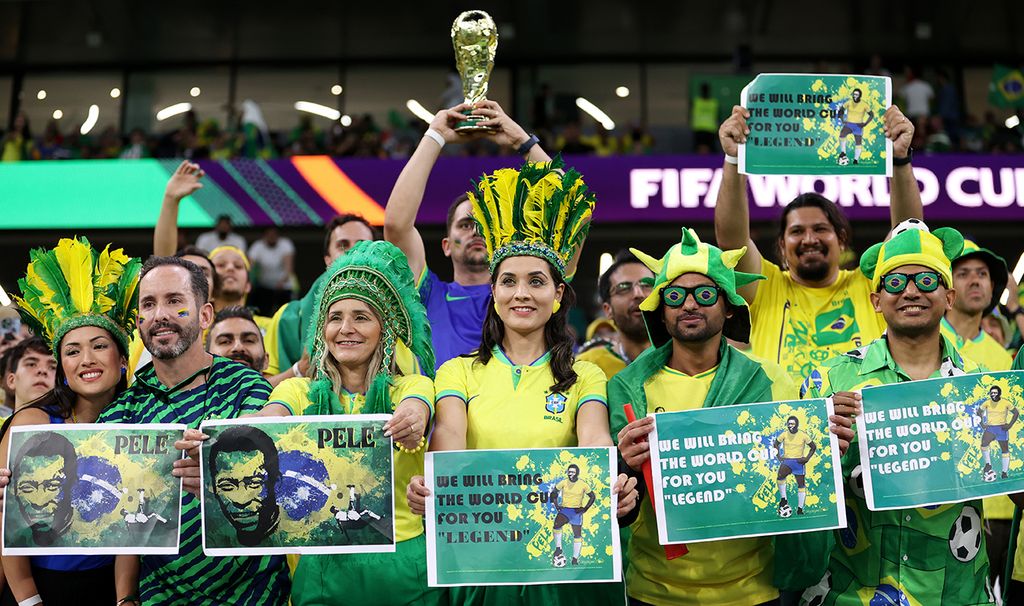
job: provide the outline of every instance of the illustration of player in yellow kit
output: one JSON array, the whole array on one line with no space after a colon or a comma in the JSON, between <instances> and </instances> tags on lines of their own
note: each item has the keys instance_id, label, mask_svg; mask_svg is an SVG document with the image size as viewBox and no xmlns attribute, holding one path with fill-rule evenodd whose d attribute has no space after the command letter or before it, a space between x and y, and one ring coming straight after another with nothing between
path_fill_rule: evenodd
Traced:
<instances>
[{"instance_id":1,"label":"illustration of player in yellow kit","mask_svg":"<svg viewBox=\"0 0 1024 606\"><path fill-rule=\"evenodd\" d=\"M858 165L862 150L863 128L876 117L868 102L862 100L862 90L854 89L851 94L852 99L848 100L840 107L838 118L843 124L839 135L840 151L837 164L845 166L850 162L846 152L847 144L847 139L852 133L855 141L855 149L853 163Z\"/></svg>"},{"instance_id":2,"label":"illustration of player in yellow kit","mask_svg":"<svg viewBox=\"0 0 1024 606\"><path fill-rule=\"evenodd\" d=\"M567 479L562 480L551 490L549 502L557 506L558 511L553 524L553 531L556 547L552 557L552 562L555 567L564 567L567 562L562 550L562 529L566 523L570 524L574 535L572 565L577 566L582 547L582 531L583 515L594 503L596 496L591 487L585 482L579 480L579 467L575 464L570 464L566 471Z\"/></svg>"},{"instance_id":3,"label":"illustration of player in yellow kit","mask_svg":"<svg viewBox=\"0 0 1024 606\"><path fill-rule=\"evenodd\" d=\"M997 441L1001 451L1002 479L1006 479L1008 475L1010 457L1009 448L1008 432L1020 416L1018 409L1006 400L1002 399L1002 389L994 384L989 390L989 400L979 406L976 413L980 418L983 431L981 447L985 463L983 470L983 475L986 482L993 482L996 478L991 463L990 447L993 441Z\"/></svg>"},{"instance_id":4,"label":"illustration of player in yellow kit","mask_svg":"<svg viewBox=\"0 0 1024 606\"><path fill-rule=\"evenodd\" d=\"M778 509L780 517L787 518L793 513L787 499L787 477L791 474L795 476L798 489L798 503L797 514L802 516L806 496L805 481L805 465L816 452L816 445L807 433L799 430L799 419L791 415L787 420L787 430L781 433L776 439L774 445L778 452L777 458L780 462L777 478L778 487L780 498Z\"/></svg>"}]
</instances>

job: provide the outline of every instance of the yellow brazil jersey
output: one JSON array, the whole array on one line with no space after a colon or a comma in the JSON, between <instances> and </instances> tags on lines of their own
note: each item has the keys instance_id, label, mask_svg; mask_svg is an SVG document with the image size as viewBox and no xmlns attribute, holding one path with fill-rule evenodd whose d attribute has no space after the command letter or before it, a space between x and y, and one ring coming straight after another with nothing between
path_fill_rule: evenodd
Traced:
<instances>
[{"instance_id":1,"label":"yellow brazil jersey","mask_svg":"<svg viewBox=\"0 0 1024 606\"><path fill-rule=\"evenodd\" d=\"M829 358L864 345L881 336L885 326L881 315L875 312L870 302L871 283L858 271L841 270L836 280L831 286L820 288L803 287L794 282L790 274L767 260L763 260L760 273L766 276L766 280L758 283L755 299L750 307L752 329L751 334L751 350L757 357L777 363L788 373L794 382L800 384L810 371Z\"/></svg>"},{"instance_id":2,"label":"yellow brazil jersey","mask_svg":"<svg viewBox=\"0 0 1024 606\"><path fill-rule=\"evenodd\" d=\"M417 537L423 533L422 518L413 514L410 510L403 495L410 480L414 475L422 475L424 468L424 451L410 454L395 449L394 456L395 510L396 540L400 542ZM296 415L302 415L311 404L308 395L311 382L309 378L289 378L278 385L271 394L268 403L275 403L283 405ZM395 377L391 393L392 407L409 398L418 399L432 407L434 392L433 385L429 378L419 375ZM352 414L360 414L365 400L363 394L352 394L347 392L342 394L341 403L343 409L350 410Z\"/></svg>"},{"instance_id":3,"label":"yellow brazil jersey","mask_svg":"<svg viewBox=\"0 0 1024 606\"><path fill-rule=\"evenodd\" d=\"M983 366L989 371L1002 371L1009 370L1013 362L1013 358L996 340L983 330L979 331L978 335L972 339L966 339L959 335L944 317L941 323L941 332L954 343L958 351L964 356Z\"/></svg>"},{"instance_id":4,"label":"yellow brazil jersey","mask_svg":"<svg viewBox=\"0 0 1024 606\"><path fill-rule=\"evenodd\" d=\"M438 400L452 395L467 404L467 449L539 448L577 446L575 419L580 406L598 404L606 407L606 378L598 367L588 362L576 361L573 367L579 377L567 393L552 393L550 388L555 382L549 366L550 352L528 365L514 365L498 347L486 365L479 363L475 357L463 356L446 361L438 370L435 385Z\"/></svg>"},{"instance_id":5,"label":"yellow brazil jersey","mask_svg":"<svg viewBox=\"0 0 1024 606\"><path fill-rule=\"evenodd\" d=\"M598 366L605 374L606 378L610 380L613 376L622 370L627 366L626 362L606 345L591 348L577 355L576 360L590 362Z\"/></svg>"},{"instance_id":6,"label":"yellow brazil jersey","mask_svg":"<svg viewBox=\"0 0 1024 606\"><path fill-rule=\"evenodd\" d=\"M1011 418L1011 411L1016 408L1010 402L1005 399L1000 399L998 402L989 400L981 404L979 408L984 414L988 425L1003 425L1009 422Z\"/></svg>"},{"instance_id":7,"label":"yellow brazil jersey","mask_svg":"<svg viewBox=\"0 0 1024 606\"><path fill-rule=\"evenodd\" d=\"M657 528L649 497L642 502L638 519L632 526L633 534L628 547L629 566L625 580L631 597L655 605L694 605L713 604L733 606L745 606L770 601L779 595L772 585L773 563L773 549L770 537L701 542L687 545L689 553L684 557L666 561L663 547L659 544ZM648 379L644 386L650 412L669 412L702 408L718 367L693 377L666 367ZM776 365L765 363L765 370L773 380L773 399L791 400L796 398L796 387L785 373Z\"/></svg>"},{"instance_id":8,"label":"yellow brazil jersey","mask_svg":"<svg viewBox=\"0 0 1024 606\"><path fill-rule=\"evenodd\" d=\"M806 456L808 446L812 441L808 434L800 430L794 433L787 430L780 434L778 439L782 446L783 458L796 459Z\"/></svg>"},{"instance_id":9,"label":"yellow brazil jersey","mask_svg":"<svg viewBox=\"0 0 1024 606\"><path fill-rule=\"evenodd\" d=\"M573 483L566 479L558 483L556 487L560 495L560 506L565 507L580 508L584 507L589 499L589 495L592 491L591 487L585 482L579 479Z\"/></svg>"},{"instance_id":10,"label":"yellow brazil jersey","mask_svg":"<svg viewBox=\"0 0 1024 606\"><path fill-rule=\"evenodd\" d=\"M844 104L843 107L846 112L845 121L848 122L858 124L864 124L867 120L867 115L870 111L870 107L868 103L864 101L856 102L851 99Z\"/></svg>"}]
</instances>

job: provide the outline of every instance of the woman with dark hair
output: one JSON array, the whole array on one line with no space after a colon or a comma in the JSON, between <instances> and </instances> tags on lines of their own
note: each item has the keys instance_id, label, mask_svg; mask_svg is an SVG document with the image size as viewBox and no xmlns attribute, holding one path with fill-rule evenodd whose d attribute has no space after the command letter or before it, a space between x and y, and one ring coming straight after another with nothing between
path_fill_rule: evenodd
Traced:
<instances>
[{"instance_id":1,"label":"woman with dark hair","mask_svg":"<svg viewBox=\"0 0 1024 606\"><path fill-rule=\"evenodd\" d=\"M611 446L606 395L606 377L600 369L589 362L575 361L566 315L576 299L566 277L571 277L589 227L595 200L576 171L563 172L560 158L550 163L524 165L522 170L504 169L483 177L468 195L490 256L492 304L487 311L480 348L475 353L450 360L440 367L436 380L436 423L430 446L431 450L498 449L588 446ZM623 603L623 585L602 583L589 585L534 585L519 587L467 587L452 589L452 604L556 603L597 605ZM635 481L621 474L613 490L619 494L619 516L631 511L636 502ZM420 476L411 481L407 494L412 510L422 513L428 493ZM579 559L580 542L574 540L570 557Z\"/></svg>"},{"instance_id":2,"label":"woman with dark hair","mask_svg":"<svg viewBox=\"0 0 1024 606\"><path fill-rule=\"evenodd\" d=\"M127 257L121 249L96 251L86 239L62 239L54 250L33 250L26 277L18 281L23 295L15 298L24 321L39 335L47 339L58 362L54 389L15 413L1 429L0 462L6 468L10 426L95 422L101 411L126 389L125 365L131 332L136 324L140 259ZM8 586L0 597L0 606L19 604L84 604L137 606L138 556L80 555L35 556L2 556Z\"/></svg>"}]
</instances>

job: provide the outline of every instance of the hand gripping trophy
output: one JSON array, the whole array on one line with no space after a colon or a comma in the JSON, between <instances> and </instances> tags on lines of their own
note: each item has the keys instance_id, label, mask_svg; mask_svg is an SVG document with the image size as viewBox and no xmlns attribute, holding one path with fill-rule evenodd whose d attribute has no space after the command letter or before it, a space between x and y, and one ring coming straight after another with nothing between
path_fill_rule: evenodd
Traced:
<instances>
[{"instance_id":1,"label":"hand gripping trophy","mask_svg":"<svg viewBox=\"0 0 1024 606\"><path fill-rule=\"evenodd\" d=\"M456 68L461 77L463 93L467 104L474 104L486 99L490 75L493 68L497 45L497 28L492 18L484 11L474 10L461 13L454 21L451 33L456 59ZM476 123L486 119L484 116L472 115L456 126L455 131L464 134L494 130L493 127L480 126Z\"/></svg>"}]
</instances>

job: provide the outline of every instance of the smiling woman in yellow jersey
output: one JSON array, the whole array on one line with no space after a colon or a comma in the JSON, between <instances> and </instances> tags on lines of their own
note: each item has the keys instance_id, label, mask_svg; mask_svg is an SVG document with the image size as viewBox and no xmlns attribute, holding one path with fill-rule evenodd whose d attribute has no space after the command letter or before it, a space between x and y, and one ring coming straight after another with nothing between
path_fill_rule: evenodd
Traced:
<instances>
[{"instance_id":1,"label":"smiling woman in yellow jersey","mask_svg":"<svg viewBox=\"0 0 1024 606\"><path fill-rule=\"evenodd\" d=\"M573 361L573 343L565 320L575 297L564 276L571 275L588 228L594 200L576 171L562 172L559 159L550 164L527 164L519 171L507 169L483 177L469 196L491 257L491 288L493 305L489 307L478 352L450 360L440 367L437 378L437 419L430 446L432 450L537 448L576 446L611 446L603 371L591 363ZM520 587L464 587L452 591L452 604L496 604L531 603L600 605L624 603L622 584L535 585ZM635 481L622 476L613 489L620 493L620 513L631 510L636 500ZM422 511L428 494L419 477L409 486L408 496L414 511Z\"/></svg>"},{"instance_id":2,"label":"smiling woman in yellow jersey","mask_svg":"<svg viewBox=\"0 0 1024 606\"><path fill-rule=\"evenodd\" d=\"M429 326L404 254L389 242L360 242L333 263L317 289L308 342L313 377L287 379L275 388L260 416L373 414L384 413L395 415L385 426L399 450L394 455L394 482L399 495L413 475L422 474L426 436L433 411L434 389L429 376L403 375L397 370L396 350L399 343L407 343L428 374L434 368ZM425 575L425 545L422 521L398 498L395 511L396 549L395 553L302 556L295 568L291 603L296 606L352 600L360 604L425 606L446 603L447 591L428 588Z\"/></svg>"}]
</instances>

